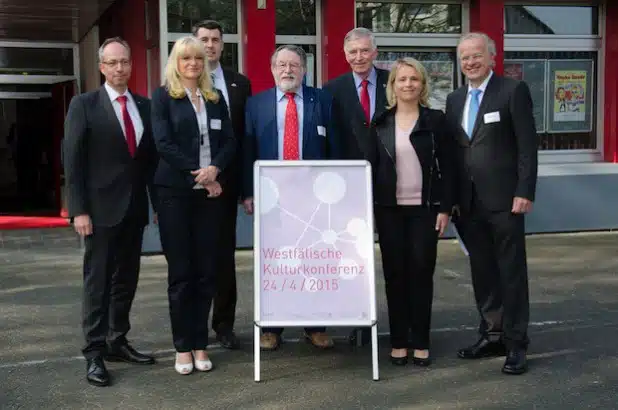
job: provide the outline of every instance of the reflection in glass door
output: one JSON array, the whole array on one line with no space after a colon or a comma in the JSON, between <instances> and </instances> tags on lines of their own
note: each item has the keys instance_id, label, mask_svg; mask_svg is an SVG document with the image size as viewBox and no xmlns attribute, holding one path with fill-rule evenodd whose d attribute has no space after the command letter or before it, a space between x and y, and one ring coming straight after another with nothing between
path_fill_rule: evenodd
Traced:
<instances>
[{"instance_id":1,"label":"reflection in glass door","mask_svg":"<svg viewBox=\"0 0 618 410\"><path fill-rule=\"evenodd\" d=\"M377 67L389 70L394 62L399 58L410 57L417 59L422 63L428 72L430 92L429 102L432 108L445 110L447 95L459 86L457 71L456 56L455 50L427 50L419 51L412 49L380 47L378 56L375 62Z\"/></svg>"}]
</instances>

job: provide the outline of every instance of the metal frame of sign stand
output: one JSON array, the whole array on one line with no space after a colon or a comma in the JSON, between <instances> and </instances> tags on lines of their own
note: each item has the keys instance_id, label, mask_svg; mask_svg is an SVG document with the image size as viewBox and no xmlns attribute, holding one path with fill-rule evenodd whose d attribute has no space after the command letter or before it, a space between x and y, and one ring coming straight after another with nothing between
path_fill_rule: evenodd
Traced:
<instances>
[{"instance_id":1,"label":"metal frame of sign stand","mask_svg":"<svg viewBox=\"0 0 618 410\"><path fill-rule=\"evenodd\" d=\"M254 382L261 382L261 366L260 331L261 327L293 327L316 326L330 326L371 327L372 361L372 372L373 380L379 380L378 352L378 340L375 285L375 271L374 252L371 252L367 259L367 266L369 270L370 292L370 306L369 319L352 321L348 320L314 321L291 322L287 321L265 321L260 318L261 312L260 295L261 291L260 244L260 188L259 183L260 167L288 167L292 166L313 167L338 167L361 166L365 168L367 184L367 226L374 233L373 220L372 178L371 167L367 161L352 160L348 161L340 160L273 161L259 160L254 163L254 257ZM373 235L371 235L371 246L373 250Z\"/></svg>"}]
</instances>

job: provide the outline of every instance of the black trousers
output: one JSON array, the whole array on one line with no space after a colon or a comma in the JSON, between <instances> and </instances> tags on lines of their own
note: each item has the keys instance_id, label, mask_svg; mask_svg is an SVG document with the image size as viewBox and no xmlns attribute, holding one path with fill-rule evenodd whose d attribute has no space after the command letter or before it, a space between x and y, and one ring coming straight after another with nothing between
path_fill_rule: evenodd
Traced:
<instances>
[{"instance_id":1,"label":"black trousers","mask_svg":"<svg viewBox=\"0 0 618 410\"><path fill-rule=\"evenodd\" d=\"M205 350L208 344L208 318L215 289L215 258L217 257L222 207L221 199L207 198L206 190L180 190L158 187L158 218L162 248L168 264L168 294L173 342L176 352L188 352L192 350Z\"/></svg>"},{"instance_id":2,"label":"black trousers","mask_svg":"<svg viewBox=\"0 0 618 410\"><path fill-rule=\"evenodd\" d=\"M517 215L507 211L492 212L485 209L479 201L475 198L470 209L461 211L456 226L469 253L472 280L477 307L481 318L479 329L481 335L491 340L502 340L508 348L526 348L528 344L527 330L529 321L529 297L525 237L524 215Z\"/></svg>"},{"instance_id":3,"label":"black trousers","mask_svg":"<svg viewBox=\"0 0 618 410\"><path fill-rule=\"evenodd\" d=\"M144 225L129 214L121 223L112 227L93 226L93 234L86 237L83 270L83 307L82 326L86 342L82 352L86 358L92 358L103 354L108 346L115 347L126 343L126 335L130 329L129 314L135 294L138 282Z\"/></svg>"},{"instance_id":4,"label":"black trousers","mask_svg":"<svg viewBox=\"0 0 618 410\"><path fill-rule=\"evenodd\" d=\"M437 253L436 211L419 206L383 206L375 205L375 215L382 258L389 318L391 344L393 348L428 349L430 344L430 330L433 295L433 282ZM409 343L408 337L409 333L411 338Z\"/></svg>"},{"instance_id":5,"label":"black trousers","mask_svg":"<svg viewBox=\"0 0 618 410\"><path fill-rule=\"evenodd\" d=\"M238 206L238 202L236 196L222 197L221 237L219 245L219 254L216 260L217 265L216 270L216 292L213 303L212 329L219 334L225 334L233 331L234 326L237 297L235 254L236 250L236 233Z\"/></svg>"}]
</instances>

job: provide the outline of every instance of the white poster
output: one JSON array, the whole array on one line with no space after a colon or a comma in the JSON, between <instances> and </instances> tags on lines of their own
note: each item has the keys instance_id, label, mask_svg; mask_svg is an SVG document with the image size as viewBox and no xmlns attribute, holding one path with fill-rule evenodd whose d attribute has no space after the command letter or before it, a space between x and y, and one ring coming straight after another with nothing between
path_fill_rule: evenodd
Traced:
<instances>
[{"instance_id":1,"label":"white poster","mask_svg":"<svg viewBox=\"0 0 618 410\"><path fill-rule=\"evenodd\" d=\"M259 326L310 326L314 325L369 326L376 321L375 302L373 219L370 166L364 161L257 161L255 168L255 244L254 251L256 300L255 321Z\"/></svg>"}]
</instances>

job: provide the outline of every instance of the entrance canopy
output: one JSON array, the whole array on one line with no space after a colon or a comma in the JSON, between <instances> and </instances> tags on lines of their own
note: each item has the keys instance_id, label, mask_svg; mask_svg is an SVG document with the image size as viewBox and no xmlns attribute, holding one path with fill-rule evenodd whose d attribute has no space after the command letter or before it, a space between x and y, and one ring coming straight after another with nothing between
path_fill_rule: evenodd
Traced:
<instances>
[{"instance_id":1,"label":"entrance canopy","mask_svg":"<svg viewBox=\"0 0 618 410\"><path fill-rule=\"evenodd\" d=\"M0 39L64 42L78 42L90 29L103 13L115 0L1 0L0 5Z\"/></svg>"}]
</instances>

